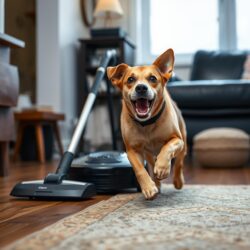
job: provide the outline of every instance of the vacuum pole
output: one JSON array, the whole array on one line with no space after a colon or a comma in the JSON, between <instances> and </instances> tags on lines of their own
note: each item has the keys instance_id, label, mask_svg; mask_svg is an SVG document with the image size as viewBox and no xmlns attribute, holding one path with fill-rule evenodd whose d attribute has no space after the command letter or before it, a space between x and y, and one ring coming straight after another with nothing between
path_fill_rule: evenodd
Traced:
<instances>
[{"instance_id":1,"label":"vacuum pole","mask_svg":"<svg viewBox=\"0 0 250 250\"><path fill-rule=\"evenodd\" d=\"M60 183L65 177L69 169L74 158L74 155L76 152L77 147L83 131L86 125L87 119L92 108L101 82L104 76L106 68L109 64L110 60L116 56L116 50L107 50L102 58L100 65L97 70L96 76L93 84L87 98L83 109L80 116L77 126L75 130L70 144L67 151L64 154L60 162L55 174L48 174L43 183Z\"/></svg>"}]
</instances>

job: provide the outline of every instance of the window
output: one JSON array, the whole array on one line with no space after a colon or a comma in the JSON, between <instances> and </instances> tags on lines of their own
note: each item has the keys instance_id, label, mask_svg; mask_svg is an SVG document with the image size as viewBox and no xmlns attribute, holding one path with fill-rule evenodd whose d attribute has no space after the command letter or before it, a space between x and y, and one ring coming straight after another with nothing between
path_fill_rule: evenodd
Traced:
<instances>
[{"instance_id":1,"label":"window","mask_svg":"<svg viewBox=\"0 0 250 250\"><path fill-rule=\"evenodd\" d=\"M198 48L205 49L218 49L218 9L217 0L190 0L186 1L180 0L150 0L150 28L149 32L150 40L150 52L155 55L158 55L164 51L167 47L171 47L175 48L176 53L182 54L187 53L194 53ZM159 38L161 39L154 39Z\"/></svg>"},{"instance_id":2,"label":"window","mask_svg":"<svg viewBox=\"0 0 250 250\"><path fill-rule=\"evenodd\" d=\"M250 1L248 0L237 0L236 3L236 7L237 31L237 35L238 49L243 50L249 50L250 46L250 33L249 35L250 27L250 17L249 13L250 7Z\"/></svg>"},{"instance_id":3,"label":"window","mask_svg":"<svg viewBox=\"0 0 250 250\"><path fill-rule=\"evenodd\" d=\"M198 49L213 50L225 50L250 49L250 36L248 31L250 26L250 17L249 13L250 5L250 0L141 0L141 26L140 28L142 36L140 45L137 47L142 50L139 52L138 63L145 63L150 62L167 48L172 47L175 51L177 64L191 64L192 56Z\"/></svg>"}]
</instances>

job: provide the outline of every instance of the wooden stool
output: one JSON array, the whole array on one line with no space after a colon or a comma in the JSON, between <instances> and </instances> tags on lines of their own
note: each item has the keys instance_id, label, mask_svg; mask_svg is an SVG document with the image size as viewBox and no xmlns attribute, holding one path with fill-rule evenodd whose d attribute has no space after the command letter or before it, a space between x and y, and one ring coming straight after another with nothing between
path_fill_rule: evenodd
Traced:
<instances>
[{"instance_id":1,"label":"wooden stool","mask_svg":"<svg viewBox=\"0 0 250 250\"><path fill-rule=\"evenodd\" d=\"M35 127L36 141L37 139L38 160L42 163L46 162L45 161L45 146L44 142L42 126L45 124L48 124L52 126L58 146L60 154L63 155L63 147L61 141L60 133L57 122L60 120L64 120L65 117L64 114L56 113L49 111L40 111L26 110L28 111L24 111L16 113L15 114L15 118L18 123L17 136L17 138L14 151L14 160L17 160L21 145L25 126L29 125L33 125Z\"/></svg>"}]
</instances>

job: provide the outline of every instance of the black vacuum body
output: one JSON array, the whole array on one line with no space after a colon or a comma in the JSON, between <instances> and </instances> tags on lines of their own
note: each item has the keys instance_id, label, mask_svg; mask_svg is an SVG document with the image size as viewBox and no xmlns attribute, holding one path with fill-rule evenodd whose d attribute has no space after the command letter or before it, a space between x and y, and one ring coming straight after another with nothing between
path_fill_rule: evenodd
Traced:
<instances>
[{"instance_id":1,"label":"black vacuum body","mask_svg":"<svg viewBox=\"0 0 250 250\"><path fill-rule=\"evenodd\" d=\"M101 152L97 152L78 158L74 160L69 171L69 179L92 183L95 185L97 193L116 193L125 189L135 188L139 188L135 175L126 153L122 152L112 151L105 151Z\"/></svg>"}]
</instances>

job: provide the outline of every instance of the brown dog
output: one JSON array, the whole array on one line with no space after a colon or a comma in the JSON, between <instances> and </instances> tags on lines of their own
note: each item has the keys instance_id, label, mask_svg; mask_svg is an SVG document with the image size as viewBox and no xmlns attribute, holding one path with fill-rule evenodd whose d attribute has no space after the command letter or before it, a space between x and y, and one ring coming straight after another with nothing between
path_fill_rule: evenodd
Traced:
<instances>
[{"instance_id":1,"label":"brown dog","mask_svg":"<svg viewBox=\"0 0 250 250\"><path fill-rule=\"evenodd\" d=\"M160 188L160 180L164 179L170 174L171 164L171 160L176 157L173 176L173 181L175 188L181 189L184 183L183 170L183 162L186 152L186 133L185 124L180 112L176 105L171 99L166 89L166 84L172 74L174 63L174 53L171 48L157 58L153 64L149 66L141 66L131 67L125 64L120 64L115 67L108 67L107 71L108 77L114 85L122 91L123 99L121 118L121 126L122 134L129 160L133 167L134 171L143 193L146 199L153 199L157 194ZM150 177L144 167L144 160L146 160L149 166Z\"/></svg>"}]
</instances>

